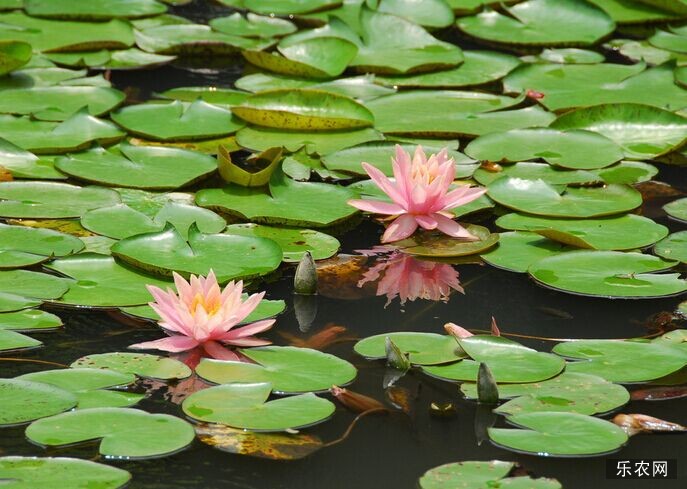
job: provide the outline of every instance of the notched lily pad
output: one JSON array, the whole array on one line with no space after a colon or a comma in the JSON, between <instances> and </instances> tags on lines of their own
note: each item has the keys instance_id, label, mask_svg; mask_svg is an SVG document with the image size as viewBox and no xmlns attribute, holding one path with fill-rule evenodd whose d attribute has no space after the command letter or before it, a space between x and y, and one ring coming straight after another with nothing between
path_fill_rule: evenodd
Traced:
<instances>
[{"instance_id":1,"label":"notched lily pad","mask_svg":"<svg viewBox=\"0 0 687 489\"><path fill-rule=\"evenodd\" d=\"M415 365L431 365L452 362L466 357L466 355L454 337L432 333L418 332L391 332L368 337L357 342L354 346L355 352L368 359L386 359L386 337L390 338L403 353L408 354L410 362Z\"/></svg>"},{"instance_id":2,"label":"notched lily pad","mask_svg":"<svg viewBox=\"0 0 687 489\"><path fill-rule=\"evenodd\" d=\"M143 378L159 380L172 380L188 378L192 373L189 367L182 363L173 359L150 354L141 353L113 352L114 353L94 354L79 358L70 365L71 368L104 369L110 370L124 374L134 374Z\"/></svg>"},{"instance_id":3,"label":"notched lily pad","mask_svg":"<svg viewBox=\"0 0 687 489\"><path fill-rule=\"evenodd\" d=\"M535 479L528 476L507 477L509 473L515 468L515 463L495 460L488 462L470 461L445 464L428 470L419 480L420 489L453 489L457 488L470 489L479 489L489 487L499 487L515 489L562 489L561 485L555 479L539 478Z\"/></svg>"},{"instance_id":4,"label":"notched lily pad","mask_svg":"<svg viewBox=\"0 0 687 489\"><path fill-rule=\"evenodd\" d=\"M19 379L0 379L0 390L3 400L3 409L0 415L0 426L4 426L20 424L61 413L75 407L78 402L77 396L68 391L43 383Z\"/></svg>"}]
</instances>

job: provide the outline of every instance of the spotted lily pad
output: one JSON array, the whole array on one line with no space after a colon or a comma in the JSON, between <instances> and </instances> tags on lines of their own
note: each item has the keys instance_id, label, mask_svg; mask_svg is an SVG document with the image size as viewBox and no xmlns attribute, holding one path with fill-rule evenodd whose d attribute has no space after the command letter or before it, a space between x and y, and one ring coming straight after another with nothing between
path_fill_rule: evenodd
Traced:
<instances>
[{"instance_id":1,"label":"spotted lily pad","mask_svg":"<svg viewBox=\"0 0 687 489\"><path fill-rule=\"evenodd\" d=\"M326 420L335 412L334 404L311 393L297 395L271 401L266 401L273 389L270 383L247 383L249 384L223 385L201 390L185 399L182 406L185 414L197 420L223 424L228 426L256 431L282 431L310 426Z\"/></svg>"},{"instance_id":2,"label":"spotted lily pad","mask_svg":"<svg viewBox=\"0 0 687 489\"><path fill-rule=\"evenodd\" d=\"M675 263L653 256L635 252L601 251L583 250L552 256L533 263L529 269L529 274L537 281L546 286L569 293L610 298L651 298L675 295L687 291L687 281L680 279L678 273L653 273L671 268Z\"/></svg>"},{"instance_id":3,"label":"spotted lily pad","mask_svg":"<svg viewBox=\"0 0 687 489\"><path fill-rule=\"evenodd\" d=\"M490 487L500 487L514 489L561 489L562 487L556 480L542 478L534 479L528 476L507 477L515 466L514 462L504 462L495 460L488 462L471 461L451 463L432 468L423 474L419 481L419 488L424 489L454 489L458 488L469 489L478 489Z\"/></svg>"},{"instance_id":4,"label":"spotted lily pad","mask_svg":"<svg viewBox=\"0 0 687 489\"><path fill-rule=\"evenodd\" d=\"M406 239L395 242L394 245L405 253L412 255L439 258L446 258L470 255L480 253L494 246L499 241L499 235L496 233L492 233L485 227L474 225L467 225L466 228L472 235L477 237L477 240L470 240L459 238L454 238L438 232L418 232Z\"/></svg>"},{"instance_id":5,"label":"spotted lily pad","mask_svg":"<svg viewBox=\"0 0 687 489\"><path fill-rule=\"evenodd\" d=\"M60 446L100 439L99 453L107 457L125 457L131 459L140 459L166 456L186 448L195 438L193 427L185 421L174 416L162 414L150 414L140 410L125 408L92 408L65 413L34 422L26 429L26 436L32 442L46 446Z\"/></svg>"},{"instance_id":6,"label":"spotted lily pad","mask_svg":"<svg viewBox=\"0 0 687 489\"><path fill-rule=\"evenodd\" d=\"M532 264L544 258L562 253L571 250L571 248L559 243L543 237L536 233L521 231L500 233L499 242L497 247L481 255L483 260L493 266L515 272L525 273Z\"/></svg>"},{"instance_id":7,"label":"spotted lily pad","mask_svg":"<svg viewBox=\"0 0 687 489\"><path fill-rule=\"evenodd\" d=\"M51 258L69 255L77 252L83 249L83 244L78 238L62 233L46 229L31 228L23 226L13 226L0 224L0 269L18 268L38 264Z\"/></svg>"},{"instance_id":8,"label":"spotted lily pad","mask_svg":"<svg viewBox=\"0 0 687 489\"><path fill-rule=\"evenodd\" d=\"M344 385L353 381L356 375L356 368L348 362L332 355L307 348L269 346L241 350L241 353L256 363L247 363L235 361L223 361L208 359L203 359L196 369L196 373L201 377L211 382L223 384L239 384L261 382L269 382L274 392L284 394L325 391L333 385Z\"/></svg>"},{"instance_id":9,"label":"spotted lily pad","mask_svg":"<svg viewBox=\"0 0 687 489\"><path fill-rule=\"evenodd\" d=\"M0 42L0 75L4 75L13 71L29 62L32 55L31 45L22 41L5 40Z\"/></svg>"},{"instance_id":10,"label":"spotted lily pad","mask_svg":"<svg viewBox=\"0 0 687 489\"><path fill-rule=\"evenodd\" d=\"M466 355L454 337L432 333L418 332L391 332L367 337L357 342L354 346L355 352L369 359L383 359L387 358L386 349L386 337L390 338L403 353L408 354L410 362L415 365L431 365L451 362L465 357Z\"/></svg>"},{"instance_id":11,"label":"spotted lily pad","mask_svg":"<svg viewBox=\"0 0 687 489\"><path fill-rule=\"evenodd\" d=\"M128 375L134 374L139 377L158 380L175 380L187 378L192 374L191 368L182 363L173 359L155 355L142 353L112 352L113 353L95 354L82 357L73 362L70 367L76 369L104 369Z\"/></svg>"},{"instance_id":12,"label":"spotted lily pad","mask_svg":"<svg viewBox=\"0 0 687 489\"><path fill-rule=\"evenodd\" d=\"M0 478L8 489L29 489L39 487L59 487L63 489L81 489L88 487L95 489L119 489L127 485L132 477L127 471L114 467L86 460L61 457L48 457L44 458L30 457L9 456L0 458Z\"/></svg>"},{"instance_id":13,"label":"spotted lily pad","mask_svg":"<svg viewBox=\"0 0 687 489\"><path fill-rule=\"evenodd\" d=\"M563 370L565 363L562 359L548 353L538 352L511 340L498 336L477 335L458 340L460 345L470 358L446 365L428 366L423 366L423 372L435 377L445 380L476 382L480 361L487 364L497 382L514 383L535 382L551 378Z\"/></svg>"},{"instance_id":14,"label":"spotted lily pad","mask_svg":"<svg viewBox=\"0 0 687 489\"><path fill-rule=\"evenodd\" d=\"M68 410L76 406L78 402L77 397L68 391L47 384L18 379L0 379L0 390L3 400L3 409L0 415L0 426L15 425L54 415Z\"/></svg>"},{"instance_id":15,"label":"spotted lily pad","mask_svg":"<svg viewBox=\"0 0 687 489\"><path fill-rule=\"evenodd\" d=\"M598 456L612 452L623 446L628 441L628 436L621 428L610 422L602 419L575 413L545 412L515 414L509 418L509 422L524 429L489 428L489 437L496 445L520 452L542 456L558 457L581 456Z\"/></svg>"}]
</instances>

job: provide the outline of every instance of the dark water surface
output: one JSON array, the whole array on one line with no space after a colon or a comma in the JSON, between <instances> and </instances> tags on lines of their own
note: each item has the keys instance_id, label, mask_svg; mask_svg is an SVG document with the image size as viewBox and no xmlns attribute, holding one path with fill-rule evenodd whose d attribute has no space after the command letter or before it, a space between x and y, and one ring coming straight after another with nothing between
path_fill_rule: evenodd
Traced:
<instances>
[{"instance_id":1,"label":"dark water surface","mask_svg":"<svg viewBox=\"0 0 687 489\"><path fill-rule=\"evenodd\" d=\"M566 489L587 488L687 488L687 437L676 435L637 435L612 458L649 459L678 458L678 481L617 481L605 480L605 457L568 459L544 458L517 454L493 446L488 440L479 443L480 424L489 420L489 413L478 412L476 403L461 400L457 386L413 372L399 382L415 394L413 415L370 416L360 421L347 440L299 461L285 462L264 460L224 453L196 441L191 448L168 458L134 462L109 461L133 473L132 488L349 489L403 489L416 487L418 478L429 468L453 461L498 459L516 461L536 475L558 478ZM317 297L317 316L308 332L301 332L295 315L291 285L293 270L288 268L280 279L265 285L268 299L284 299L289 307L267 337L279 344L286 343L280 332L306 338L332 324L346 327L348 337L363 337L390 331L441 331L444 323L451 321L471 329L487 329L493 315L504 333L552 338L624 338L642 336L655 331L656 321L651 318L664 311L674 311L680 298L657 300L607 300L573 296L541 288L525 276L478 265L458 265L461 280L465 288L465 295L454 293L448 303L417 300L401 306L398 299L385 308L386 297L369 297L354 301ZM46 344L43 349L14 356L68 364L82 355L123 350L132 343L160 338L160 330L149 324L133 327L118 317L106 312L59 310L54 311L62 317L67 327L57 333L31 333ZM135 87L135 96L145 99L168 88L197 85L230 86L241 74L244 65L240 59L231 59L218 69L194 68L205 64L200 60L189 60L151 71L113 73L112 81L119 88ZM331 345L326 351L353 362L360 372L351 389L382 399L385 369L381 363L366 361L352 353L353 339ZM92 459L97 451L94 444L45 450L26 441L23 427L3 429L0 444L0 455L34 455L73 456ZM687 425L687 399L657 402L632 402L620 411L626 413L643 413ZM378 244L380 228L368 222L342 237L344 253ZM337 439L355 416L340 407L332 420L309 431L327 440ZM179 407L165 399L164 388L139 405L149 412L165 412L183 416ZM224 10L204 4L176 9L178 13L201 21L224 14ZM31 363L1 362L2 377L9 377L50 367ZM450 418L431 417L429 407L432 402L453 402L457 414ZM658 179L679 186L685 184L678 168L662 166ZM658 200L644 213L675 230L679 229L657 210L665 202ZM555 343L549 340L513 338L539 350L549 350Z\"/></svg>"}]
</instances>

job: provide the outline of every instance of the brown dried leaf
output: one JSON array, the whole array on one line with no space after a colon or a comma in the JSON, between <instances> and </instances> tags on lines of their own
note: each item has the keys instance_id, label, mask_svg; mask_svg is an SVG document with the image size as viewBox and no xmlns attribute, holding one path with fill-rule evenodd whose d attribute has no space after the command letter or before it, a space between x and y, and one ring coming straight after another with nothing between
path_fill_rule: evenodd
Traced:
<instances>
[{"instance_id":1,"label":"brown dried leaf","mask_svg":"<svg viewBox=\"0 0 687 489\"><path fill-rule=\"evenodd\" d=\"M278 334L287 341L289 345L294 346L319 350L323 350L336 343L351 341L358 339L354 336L350 335L344 335L348 332L347 327L333 323L327 323L323 329L305 338L286 332L279 331Z\"/></svg>"},{"instance_id":2,"label":"brown dried leaf","mask_svg":"<svg viewBox=\"0 0 687 489\"><path fill-rule=\"evenodd\" d=\"M380 401L365 395L336 386L332 386L330 390L331 394L344 406L354 412L359 413L372 410L385 410L387 409Z\"/></svg>"},{"instance_id":3,"label":"brown dried leaf","mask_svg":"<svg viewBox=\"0 0 687 489\"><path fill-rule=\"evenodd\" d=\"M367 270L368 257L364 256L340 254L341 255L325 260L318 261L317 265L318 281L318 293L326 297L338 299L352 300L376 296L376 285L372 283L367 283L360 287L357 284L364 278L364 274Z\"/></svg>"},{"instance_id":4,"label":"brown dried leaf","mask_svg":"<svg viewBox=\"0 0 687 489\"><path fill-rule=\"evenodd\" d=\"M655 432L683 432L687 431L687 427L657 418L641 414L618 414L613 418L613 422L624 430L630 436L640 433Z\"/></svg>"},{"instance_id":5,"label":"brown dried leaf","mask_svg":"<svg viewBox=\"0 0 687 489\"><path fill-rule=\"evenodd\" d=\"M58 231L78 237L83 237L94 236L96 235L82 227L79 220L59 219L41 219L37 220L19 219L9 219L7 224L18 225L36 228L48 229Z\"/></svg>"},{"instance_id":6,"label":"brown dried leaf","mask_svg":"<svg viewBox=\"0 0 687 489\"><path fill-rule=\"evenodd\" d=\"M679 385L677 386L665 386L648 388L636 390L631 392L631 399L634 400L651 401L675 399L687 397L687 385Z\"/></svg>"}]
</instances>

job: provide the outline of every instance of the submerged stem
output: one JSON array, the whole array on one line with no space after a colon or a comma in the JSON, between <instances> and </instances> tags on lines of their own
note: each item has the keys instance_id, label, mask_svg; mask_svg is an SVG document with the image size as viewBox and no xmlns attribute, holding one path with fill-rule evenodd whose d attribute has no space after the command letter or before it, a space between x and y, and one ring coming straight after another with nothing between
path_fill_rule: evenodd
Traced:
<instances>
[{"instance_id":1,"label":"submerged stem","mask_svg":"<svg viewBox=\"0 0 687 489\"><path fill-rule=\"evenodd\" d=\"M338 438L324 444L323 447L330 447L340 443L346 440L350 435L353 429L360 419L361 419L367 415L377 413L384 412L388 412L389 410L385 408L373 408L365 411L356 416L353 420L349 425L343 434Z\"/></svg>"},{"instance_id":2,"label":"submerged stem","mask_svg":"<svg viewBox=\"0 0 687 489\"><path fill-rule=\"evenodd\" d=\"M68 365L62 364L55 362L41 360L33 359L12 358L10 357L0 357L0 361L22 362L33 363L44 364L56 366L63 368L69 368Z\"/></svg>"}]
</instances>

